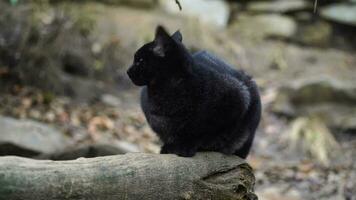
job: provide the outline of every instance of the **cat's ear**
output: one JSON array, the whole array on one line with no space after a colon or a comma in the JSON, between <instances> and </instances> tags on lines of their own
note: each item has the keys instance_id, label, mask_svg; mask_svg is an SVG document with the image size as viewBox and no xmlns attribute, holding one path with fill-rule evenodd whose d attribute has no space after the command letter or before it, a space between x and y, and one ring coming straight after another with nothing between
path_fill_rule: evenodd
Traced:
<instances>
[{"instance_id":1,"label":"cat's ear","mask_svg":"<svg viewBox=\"0 0 356 200\"><path fill-rule=\"evenodd\" d=\"M178 30L171 36L175 41L180 42L182 42L182 35L180 31Z\"/></svg>"},{"instance_id":2,"label":"cat's ear","mask_svg":"<svg viewBox=\"0 0 356 200\"><path fill-rule=\"evenodd\" d=\"M158 26L156 30L155 39L154 38L155 47L153 48L153 52L157 55L161 57L163 57L167 54L166 53L173 44L172 40L173 40L170 36L165 30L162 26Z\"/></svg>"}]
</instances>

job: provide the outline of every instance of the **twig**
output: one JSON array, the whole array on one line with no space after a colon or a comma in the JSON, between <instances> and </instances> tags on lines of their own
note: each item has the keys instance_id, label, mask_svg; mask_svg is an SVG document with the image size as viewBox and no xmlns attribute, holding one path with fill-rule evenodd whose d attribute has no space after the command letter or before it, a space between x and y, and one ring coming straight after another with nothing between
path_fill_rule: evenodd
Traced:
<instances>
[{"instance_id":1,"label":"twig","mask_svg":"<svg viewBox=\"0 0 356 200\"><path fill-rule=\"evenodd\" d=\"M317 9L318 0L315 0L314 3L314 13L316 13Z\"/></svg>"},{"instance_id":2,"label":"twig","mask_svg":"<svg viewBox=\"0 0 356 200\"><path fill-rule=\"evenodd\" d=\"M175 1L178 6L181 11L182 9L182 7L179 1L180 0L175 0Z\"/></svg>"}]
</instances>

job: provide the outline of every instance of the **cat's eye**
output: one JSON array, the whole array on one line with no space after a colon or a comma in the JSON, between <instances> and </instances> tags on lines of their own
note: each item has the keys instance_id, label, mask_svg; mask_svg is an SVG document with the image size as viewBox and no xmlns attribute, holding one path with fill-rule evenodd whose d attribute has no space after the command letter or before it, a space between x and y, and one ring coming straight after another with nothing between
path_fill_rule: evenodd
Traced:
<instances>
[{"instance_id":1,"label":"cat's eye","mask_svg":"<svg viewBox=\"0 0 356 200\"><path fill-rule=\"evenodd\" d=\"M140 65L143 61L143 59L141 58L136 62L135 63L136 66Z\"/></svg>"}]
</instances>

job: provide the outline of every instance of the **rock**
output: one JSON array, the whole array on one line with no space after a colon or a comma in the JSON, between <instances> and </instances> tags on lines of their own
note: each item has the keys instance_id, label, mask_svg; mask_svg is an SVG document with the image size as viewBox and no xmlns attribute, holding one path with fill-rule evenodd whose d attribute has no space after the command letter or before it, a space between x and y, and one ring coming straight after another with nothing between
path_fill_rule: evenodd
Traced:
<instances>
[{"instance_id":1,"label":"rock","mask_svg":"<svg viewBox=\"0 0 356 200\"><path fill-rule=\"evenodd\" d=\"M337 4L333 4L328 6L321 9L321 16L326 19L339 23L354 26L356 26L356 3L341 3Z\"/></svg>"},{"instance_id":2,"label":"rock","mask_svg":"<svg viewBox=\"0 0 356 200\"><path fill-rule=\"evenodd\" d=\"M114 5L120 5L133 7L142 8L151 8L158 4L156 0L101 0L100 2L105 4ZM61 0L50 0L48 1L55 3L57 3ZM94 2L97 0L87 0L85 1L90 1Z\"/></svg>"},{"instance_id":3,"label":"rock","mask_svg":"<svg viewBox=\"0 0 356 200\"><path fill-rule=\"evenodd\" d=\"M115 141L114 144L117 149L120 149L121 152L128 153L140 152L140 150L138 146L132 143L124 141Z\"/></svg>"},{"instance_id":4,"label":"rock","mask_svg":"<svg viewBox=\"0 0 356 200\"><path fill-rule=\"evenodd\" d=\"M286 38L291 37L295 34L297 27L296 22L292 18L285 16L277 14L265 14L257 15L241 14L235 23L232 25L231 30L237 34L251 38L255 38L260 39L258 38L275 37Z\"/></svg>"},{"instance_id":5,"label":"rock","mask_svg":"<svg viewBox=\"0 0 356 200\"><path fill-rule=\"evenodd\" d=\"M90 55L88 55L81 53L74 53L73 51L69 51L63 54L61 61L62 61L63 69L66 73L70 74L75 76L88 77L91 73L89 69L92 67L93 68L88 62L93 61L86 58Z\"/></svg>"},{"instance_id":6,"label":"rock","mask_svg":"<svg viewBox=\"0 0 356 200\"><path fill-rule=\"evenodd\" d=\"M179 28L183 34L183 40L190 50L197 50L204 49L209 50L218 55L236 62L239 49L236 43L230 41L224 32L209 24L202 23L190 16L176 16L159 9L154 10L134 9L128 6L114 6L92 1L88 3L74 3L70 1L61 1L56 4L49 4L47 8L38 13L34 3L19 4L15 6L9 6L7 2L0 1L0 6L5 11L0 13L0 46L1 56L0 61L5 66L9 66L8 76L25 84L50 91L56 94L88 98L100 96L102 87L100 83L125 89L131 87L132 83L128 79L126 73L127 67L132 64L133 54L139 47L153 39L155 29L158 24L163 25L172 33ZM225 24L229 14L229 10L224 1L207 1L199 0L208 5L207 8L217 10L207 15L208 11L204 11L206 16L216 16L212 13L218 13L220 17L216 23ZM190 3L182 10L188 10L196 1ZM173 0L169 0L174 6L178 11L178 7ZM30 44L25 48L21 48L21 44ZM29 38L27 32L34 28ZM71 79L78 79L74 84ZM32 38L38 38L32 42ZM76 84L80 85L78 90ZM136 26L132 25L141 22ZM221 5L216 7L211 5Z\"/></svg>"},{"instance_id":7,"label":"rock","mask_svg":"<svg viewBox=\"0 0 356 200\"><path fill-rule=\"evenodd\" d=\"M121 100L117 97L113 95L109 94L103 94L101 97L101 101L105 104L109 106L116 107L120 106L121 104Z\"/></svg>"},{"instance_id":8,"label":"rock","mask_svg":"<svg viewBox=\"0 0 356 200\"><path fill-rule=\"evenodd\" d=\"M330 24L326 22L320 21L314 23L303 25L300 26L297 34L295 34L295 40L300 43L306 45L323 47L327 46L330 42L330 39L332 35L332 28Z\"/></svg>"},{"instance_id":9,"label":"rock","mask_svg":"<svg viewBox=\"0 0 356 200\"><path fill-rule=\"evenodd\" d=\"M152 7L156 5L156 1L154 0L103 0L102 2L110 3L113 4L126 5L134 7L147 8L148 8Z\"/></svg>"},{"instance_id":10,"label":"rock","mask_svg":"<svg viewBox=\"0 0 356 200\"><path fill-rule=\"evenodd\" d=\"M30 120L19 120L11 118L5 117L0 117L0 156L8 155L27 156L34 156L43 153L50 153L65 149L70 145L69 139L65 137L62 133L52 127L46 125L41 123Z\"/></svg>"},{"instance_id":11,"label":"rock","mask_svg":"<svg viewBox=\"0 0 356 200\"><path fill-rule=\"evenodd\" d=\"M281 13L298 10L304 9L309 7L310 5L309 3L303 0L276 0L274 1L259 1L253 2L248 4L247 9L251 11L262 12L274 12Z\"/></svg>"},{"instance_id":12,"label":"rock","mask_svg":"<svg viewBox=\"0 0 356 200\"><path fill-rule=\"evenodd\" d=\"M319 163L325 166L330 166L332 159L334 162L336 158L340 158L343 156L340 151L341 149L339 144L330 130L323 121L323 120L316 117L299 117L292 121L286 133L288 137L287 141L288 147L290 151L299 152L306 157L310 156L314 161Z\"/></svg>"},{"instance_id":13,"label":"rock","mask_svg":"<svg viewBox=\"0 0 356 200\"><path fill-rule=\"evenodd\" d=\"M272 109L275 113L277 113L294 117L299 116L317 116L325 122L328 126L344 130L356 130L356 84L351 82L350 83L327 77L320 76L310 80L298 80L281 88L273 104Z\"/></svg>"},{"instance_id":14,"label":"rock","mask_svg":"<svg viewBox=\"0 0 356 200\"><path fill-rule=\"evenodd\" d=\"M56 152L48 154L43 154L35 158L38 159L63 160L72 160L83 157L86 158L91 158L104 156L115 155L123 154L128 153L139 152L136 147L133 152L132 150L132 146L129 146L132 144L123 144L126 142L117 142L120 143L116 145L110 144L95 144L85 145L78 147L71 148L60 152Z\"/></svg>"},{"instance_id":15,"label":"rock","mask_svg":"<svg viewBox=\"0 0 356 200\"><path fill-rule=\"evenodd\" d=\"M87 79L80 77L72 76L68 74L61 74L61 83L63 88L64 86L64 94L69 96L77 100L82 101L95 100L99 96L105 92L105 86L103 82L89 79Z\"/></svg>"},{"instance_id":16,"label":"rock","mask_svg":"<svg viewBox=\"0 0 356 200\"><path fill-rule=\"evenodd\" d=\"M301 79L291 83L291 85L287 86L282 89L289 97L292 103L296 105L314 104L315 105L325 103L335 103L356 106L356 85L350 83L342 82L342 81L325 76L320 76L313 79L305 80Z\"/></svg>"},{"instance_id":17,"label":"rock","mask_svg":"<svg viewBox=\"0 0 356 200\"><path fill-rule=\"evenodd\" d=\"M137 49L145 43L153 40L156 26L160 24L166 27L170 33L172 33L179 29L182 33L183 37L183 41L189 50L193 51L202 50L208 50L226 59L232 63L236 63L237 57L240 53L241 47L231 40L224 31L219 30L208 24L199 22L200 21L188 16L173 16L170 14L161 10L157 10L154 12L148 12L144 10L136 10L128 8L103 6L95 6L95 13L97 13L97 27L93 35L97 36L97 43L105 44L113 40L117 41L122 49L118 55L125 68L132 64L132 56ZM126 73L120 71L120 74L124 74L123 79L127 78ZM139 26L133 26L131 25L140 22ZM172 1L176 9L178 9L177 5ZM192 5L196 1L191 1Z\"/></svg>"},{"instance_id":18,"label":"rock","mask_svg":"<svg viewBox=\"0 0 356 200\"><path fill-rule=\"evenodd\" d=\"M219 0L196 0L192 1L188 0L179 0L182 7L182 11L180 11L175 1L171 0L169 1L165 0L161 0L160 3L163 9L169 13L191 16L196 17L203 22L213 24L219 27L225 27L227 24L229 16L229 7L227 3L223 1Z\"/></svg>"},{"instance_id":19,"label":"rock","mask_svg":"<svg viewBox=\"0 0 356 200\"><path fill-rule=\"evenodd\" d=\"M0 6L5 11L0 13L0 50L1 54L0 61L4 66L8 66L9 84L13 83L13 79L22 84L33 86L57 94L65 95L66 85L61 78L62 74L70 74L74 76L80 76L83 78L104 80L108 82L114 82L118 76L117 70L124 67L121 61L123 57L118 58L117 53L120 50L122 55L125 50L114 44L107 42L100 52L93 56L92 47L96 37L90 34L95 30L96 21L93 12L83 5L62 2L58 4L49 4L46 9L39 11L36 7L36 3L21 4L14 6L9 5L0 0ZM20 47L26 43L26 48Z\"/></svg>"},{"instance_id":20,"label":"rock","mask_svg":"<svg viewBox=\"0 0 356 200\"><path fill-rule=\"evenodd\" d=\"M299 191L298 191L294 189L288 189L275 186L272 186L261 190L259 190L256 192L259 199L264 200L301 200L302 198L302 196Z\"/></svg>"}]
</instances>

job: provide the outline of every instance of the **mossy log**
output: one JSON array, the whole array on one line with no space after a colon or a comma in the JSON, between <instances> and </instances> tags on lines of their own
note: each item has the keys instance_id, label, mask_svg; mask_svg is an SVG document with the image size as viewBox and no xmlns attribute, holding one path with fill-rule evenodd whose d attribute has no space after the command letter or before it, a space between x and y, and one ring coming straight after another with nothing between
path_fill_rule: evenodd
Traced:
<instances>
[{"instance_id":1,"label":"mossy log","mask_svg":"<svg viewBox=\"0 0 356 200\"><path fill-rule=\"evenodd\" d=\"M75 199L132 200L172 200L176 199L227 200L241 200L258 199L253 192L255 178L252 171L245 161L235 156L228 156L217 153L199 153L191 158L179 157L175 155L167 155L138 153L92 158L80 158L76 160L62 161L36 160L11 156L0 157L0 199L14 200L19 199L33 200L66 199Z\"/></svg>"}]
</instances>

